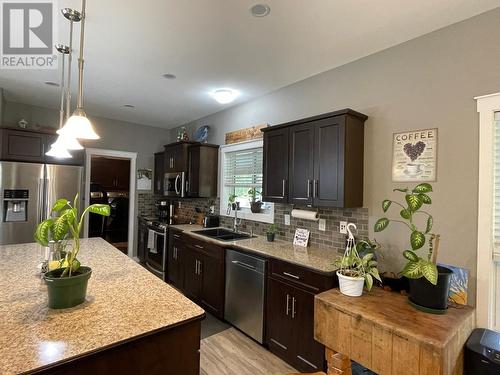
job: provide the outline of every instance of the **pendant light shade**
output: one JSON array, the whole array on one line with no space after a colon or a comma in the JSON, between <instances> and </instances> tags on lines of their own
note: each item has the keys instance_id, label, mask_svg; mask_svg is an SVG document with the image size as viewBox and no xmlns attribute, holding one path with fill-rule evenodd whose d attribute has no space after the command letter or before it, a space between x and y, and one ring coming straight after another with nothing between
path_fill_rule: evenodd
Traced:
<instances>
[{"instance_id":1,"label":"pendant light shade","mask_svg":"<svg viewBox=\"0 0 500 375\"><path fill-rule=\"evenodd\" d=\"M46 153L47 156L53 157L61 159L65 159L72 158L72 156L65 147L54 147L55 143L51 146L51 149L47 152Z\"/></svg>"},{"instance_id":2,"label":"pendant light shade","mask_svg":"<svg viewBox=\"0 0 500 375\"><path fill-rule=\"evenodd\" d=\"M59 135L55 143L52 144L51 147L60 148L60 147L64 148L68 150L82 150L83 146L80 144L76 138L71 137L64 135Z\"/></svg>"},{"instance_id":3,"label":"pendant light shade","mask_svg":"<svg viewBox=\"0 0 500 375\"><path fill-rule=\"evenodd\" d=\"M83 109L84 108L77 108L72 115L67 121L63 128L60 129L56 132L60 135L65 136L72 138L84 139L95 140L100 138L98 134L94 130Z\"/></svg>"}]
</instances>

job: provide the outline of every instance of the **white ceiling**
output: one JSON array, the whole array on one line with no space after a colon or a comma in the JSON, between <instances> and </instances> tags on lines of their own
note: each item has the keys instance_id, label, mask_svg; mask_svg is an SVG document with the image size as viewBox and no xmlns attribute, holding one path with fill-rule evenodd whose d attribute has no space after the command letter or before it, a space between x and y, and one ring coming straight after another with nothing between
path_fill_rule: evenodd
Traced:
<instances>
[{"instance_id":1,"label":"white ceiling","mask_svg":"<svg viewBox=\"0 0 500 375\"><path fill-rule=\"evenodd\" d=\"M85 53L85 105L88 114L161 127L170 128L221 110L229 106L216 103L207 93L216 88L229 87L239 90L242 95L230 105L238 104L311 76L500 6L500 0L355 0L261 0L271 7L271 13L265 18L252 18L248 9L260 0L88 0ZM56 71L17 71L1 70L0 75L0 87L5 88L6 100L56 108L58 104L58 88L45 85L43 81L58 81L60 74ZM59 20L59 42L67 43L68 24L61 16ZM69 6L80 9L80 1L60 0L59 7ZM161 77L162 73L174 73L177 80L168 80ZM136 109L124 108L123 104L134 104Z\"/></svg>"}]
</instances>

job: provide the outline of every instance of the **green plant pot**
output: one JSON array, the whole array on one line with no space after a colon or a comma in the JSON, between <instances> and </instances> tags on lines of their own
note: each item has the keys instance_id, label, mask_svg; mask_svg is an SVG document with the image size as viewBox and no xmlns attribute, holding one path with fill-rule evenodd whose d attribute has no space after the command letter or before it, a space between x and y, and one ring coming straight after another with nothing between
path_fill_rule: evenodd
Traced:
<instances>
[{"instance_id":1,"label":"green plant pot","mask_svg":"<svg viewBox=\"0 0 500 375\"><path fill-rule=\"evenodd\" d=\"M267 235L267 241L270 242L274 242L275 236L275 234L273 233L269 233L265 234Z\"/></svg>"},{"instance_id":2,"label":"green plant pot","mask_svg":"<svg viewBox=\"0 0 500 375\"><path fill-rule=\"evenodd\" d=\"M251 212L254 213L259 213L261 212L262 202L258 201L259 202L252 202L250 203L251 207Z\"/></svg>"},{"instance_id":3,"label":"green plant pot","mask_svg":"<svg viewBox=\"0 0 500 375\"><path fill-rule=\"evenodd\" d=\"M61 278L60 277L64 269L57 269L47 272L44 276L44 280L48 288L48 307L54 309L60 309L74 307L84 302L85 300L88 281L91 275L92 271L90 267L81 266L78 270L77 275Z\"/></svg>"}]
</instances>

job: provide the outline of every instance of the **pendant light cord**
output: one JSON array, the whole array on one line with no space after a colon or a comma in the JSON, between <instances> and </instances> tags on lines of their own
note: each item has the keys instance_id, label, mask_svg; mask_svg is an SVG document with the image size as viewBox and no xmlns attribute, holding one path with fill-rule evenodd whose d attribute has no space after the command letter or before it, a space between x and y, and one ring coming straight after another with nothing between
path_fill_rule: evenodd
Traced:
<instances>
[{"instance_id":1,"label":"pendant light cord","mask_svg":"<svg viewBox=\"0 0 500 375\"><path fill-rule=\"evenodd\" d=\"M84 42L85 22L86 16L86 0L82 0L82 14L81 27L80 44L80 48L78 61L79 75L78 91L77 102L77 109L83 109L83 78L84 60L83 56Z\"/></svg>"},{"instance_id":2,"label":"pendant light cord","mask_svg":"<svg viewBox=\"0 0 500 375\"><path fill-rule=\"evenodd\" d=\"M67 84L66 89L66 119L67 121L71 113L71 72L72 66L73 44L73 31L74 23L71 19L70 22L70 26L69 43L68 66Z\"/></svg>"},{"instance_id":3,"label":"pendant light cord","mask_svg":"<svg viewBox=\"0 0 500 375\"><path fill-rule=\"evenodd\" d=\"M66 54L62 53L62 64L61 85L61 90L60 111L59 128L60 130L63 126L65 114L64 107L65 91L66 93L65 86L65 55Z\"/></svg>"}]
</instances>

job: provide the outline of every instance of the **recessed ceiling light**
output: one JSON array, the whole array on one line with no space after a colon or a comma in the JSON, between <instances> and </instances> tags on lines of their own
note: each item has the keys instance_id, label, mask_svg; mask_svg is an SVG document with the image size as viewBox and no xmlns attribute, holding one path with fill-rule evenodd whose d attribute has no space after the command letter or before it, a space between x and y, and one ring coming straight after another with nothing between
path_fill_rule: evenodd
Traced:
<instances>
[{"instance_id":1,"label":"recessed ceiling light","mask_svg":"<svg viewBox=\"0 0 500 375\"><path fill-rule=\"evenodd\" d=\"M55 82L51 81L46 81L44 82L46 85L59 87L59 84Z\"/></svg>"},{"instance_id":2,"label":"recessed ceiling light","mask_svg":"<svg viewBox=\"0 0 500 375\"><path fill-rule=\"evenodd\" d=\"M167 79L171 79L170 80L176 79L176 76L174 74L166 73L161 76Z\"/></svg>"},{"instance_id":3,"label":"recessed ceiling light","mask_svg":"<svg viewBox=\"0 0 500 375\"><path fill-rule=\"evenodd\" d=\"M213 91L209 93L211 97L215 99L218 103L223 104L227 104L233 101L234 101L235 98L239 96L239 92L235 90L227 88L222 88L224 89L218 89Z\"/></svg>"},{"instance_id":4,"label":"recessed ceiling light","mask_svg":"<svg viewBox=\"0 0 500 375\"><path fill-rule=\"evenodd\" d=\"M262 17L267 16L270 12L270 8L268 5L264 4L257 4L253 6L250 9L251 14L255 17Z\"/></svg>"},{"instance_id":5,"label":"recessed ceiling light","mask_svg":"<svg viewBox=\"0 0 500 375\"><path fill-rule=\"evenodd\" d=\"M135 108L135 105L127 104L125 104L124 107L129 108Z\"/></svg>"}]
</instances>

